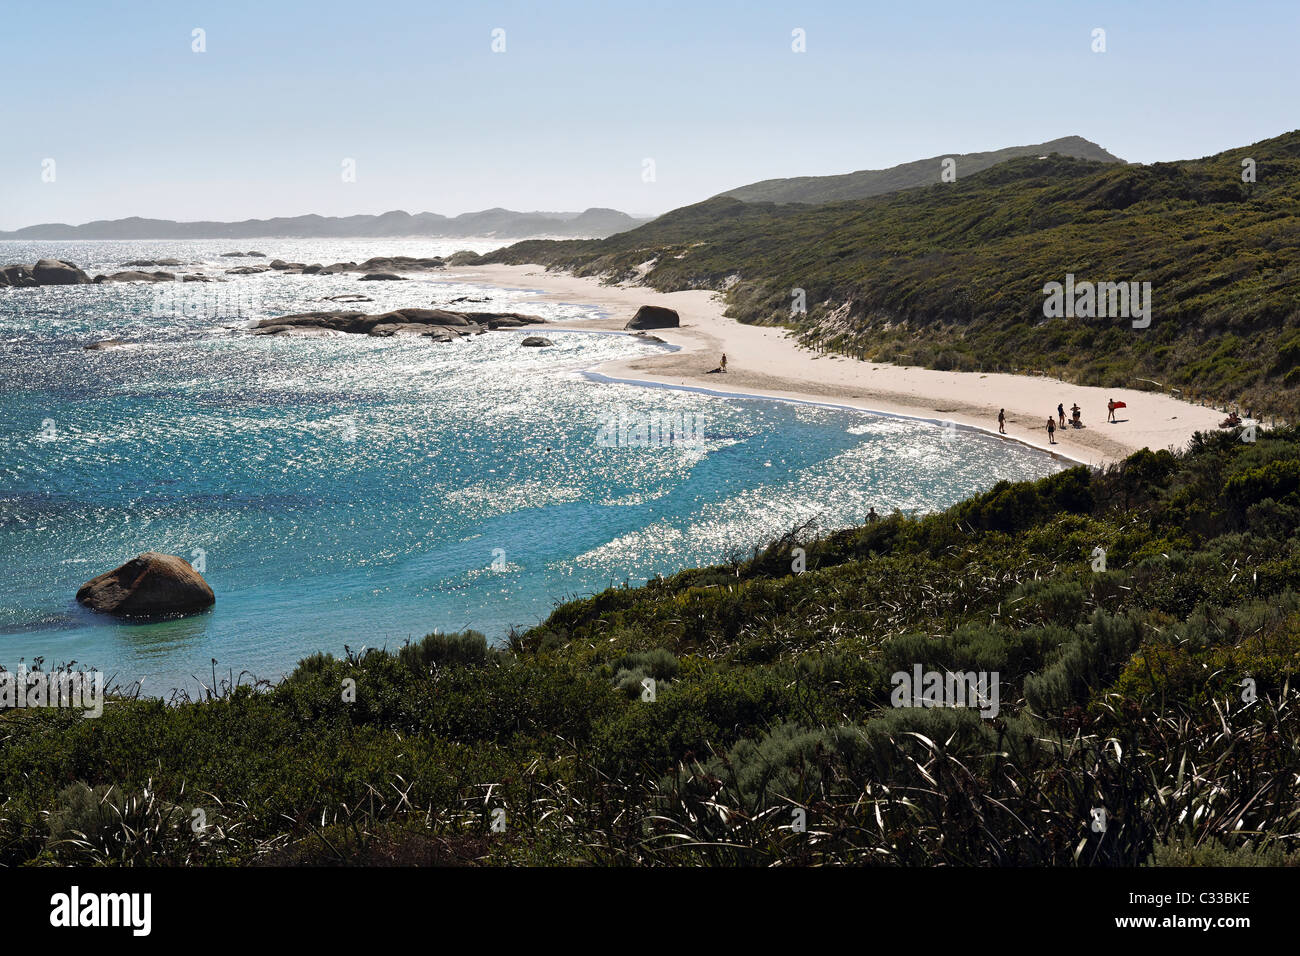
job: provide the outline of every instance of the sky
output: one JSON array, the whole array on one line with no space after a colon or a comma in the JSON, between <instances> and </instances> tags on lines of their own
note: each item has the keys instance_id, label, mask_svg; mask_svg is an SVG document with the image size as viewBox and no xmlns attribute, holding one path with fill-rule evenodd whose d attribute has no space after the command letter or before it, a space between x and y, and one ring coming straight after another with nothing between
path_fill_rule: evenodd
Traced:
<instances>
[{"instance_id":1,"label":"sky","mask_svg":"<svg viewBox=\"0 0 1300 956\"><path fill-rule=\"evenodd\" d=\"M47 0L4 5L0 42L5 113L0 132L0 231L35 224L140 216L183 220L428 211L451 215L491 207L559 211L601 206L654 215L753 181L782 176L831 174L1081 134L1130 162L1197 158L1295 129L1300 2L1293 0L1075 2L1059 0L773 2L616 0L351 2ZM1093 52L1097 29L1105 30L1105 52Z\"/></svg>"}]
</instances>

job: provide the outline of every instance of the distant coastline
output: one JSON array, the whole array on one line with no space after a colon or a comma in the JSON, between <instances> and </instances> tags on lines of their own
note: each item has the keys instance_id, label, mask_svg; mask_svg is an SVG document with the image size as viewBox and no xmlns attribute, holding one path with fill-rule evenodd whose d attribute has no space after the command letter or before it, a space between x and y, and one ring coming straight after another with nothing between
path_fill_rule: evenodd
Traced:
<instances>
[{"instance_id":1,"label":"distant coastline","mask_svg":"<svg viewBox=\"0 0 1300 956\"><path fill-rule=\"evenodd\" d=\"M201 221L184 222L134 217L72 225L60 223L39 224L0 233L0 240L191 239L314 238L463 238L487 236L516 239L540 236L599 238L630 229L649 221L609 208L590 208L581 212L518 212L499 207L450 217L428 212L413 214L398 210L376 215L329 217L312 214L233 222Z\"/></svg>"}]
</instances>

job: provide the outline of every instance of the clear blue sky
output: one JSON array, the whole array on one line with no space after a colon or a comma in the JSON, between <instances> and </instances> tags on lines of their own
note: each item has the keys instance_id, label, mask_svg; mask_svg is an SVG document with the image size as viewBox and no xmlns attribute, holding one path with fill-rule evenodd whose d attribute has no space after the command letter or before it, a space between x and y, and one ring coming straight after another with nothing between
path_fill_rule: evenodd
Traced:
<instances>
[{"instance_id":1,"label":"clear blue sky","mask_svg":"<svg viewBox=\"0 0 1300 956\"><path fill-rule=\"evenodd\" d=\"M1190 158L1272 137L1296 126L1300 2L992 0L985 2L739 2L735 0L543 2L311 1L7 2L0 29L5 109L0 128L0 228L137 215L181 219L372 213L398 208L451 214L493 206L556 210L604 206L655 214L761 178L878 168L930 155L991 149L1078 133L1132 162ZM807 53L791 52L791 30L806 30ZM1107 52L1092 53L1092 29L1106 29ZM356 183L341 181L343 158L356 159ZM506 30L506 52L491 52L493 28ZM194 28L206 30L206 53L191 52ZM54 183L40 181L45 158L56 160ZM641 178L644 158L655 160L655 182Z\"/></svg>"}]
</instances>

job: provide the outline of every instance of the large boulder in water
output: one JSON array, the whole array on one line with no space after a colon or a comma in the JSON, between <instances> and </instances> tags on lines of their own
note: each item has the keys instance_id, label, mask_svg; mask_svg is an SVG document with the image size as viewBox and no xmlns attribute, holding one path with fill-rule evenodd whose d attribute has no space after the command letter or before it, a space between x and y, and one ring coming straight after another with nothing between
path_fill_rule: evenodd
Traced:
<instances>
[{"instance_id":1,"label":"large boulder in water","mask_svg":"<svg viewBox=\"0 0 1300 956\"><path fill-rule=\"evenodd\" d=\"M146 552L115 569L88 581L77 591L76 600L93 610L122 616L145 617L196 613L215 603L215 594L205 580L182 558L155 552Z\"/></svg>"},{"instance_id":2,"label":"large boulder in water","mask_svg":"<svg viewBox=\"0 0 1300 956\"><path fill-rule=\"evenodd\" d=\"M625 326L626 330L637 330L671 328L680 327L680 318L676 311L665 307L649 306L642 306Z\"/></svg>"},{"instance_id":3,"label":"large boulder in water","mask_svg":"<svg viewBox=\"0 0 1300 956\"><path fill-rule=\"evenodd\" d=\"M89 284L93 281L87 274L74 264L63 260L41 259L33 266L31 272L33 277L38 285L60 285Z\"/></svg>"}]
</instances>

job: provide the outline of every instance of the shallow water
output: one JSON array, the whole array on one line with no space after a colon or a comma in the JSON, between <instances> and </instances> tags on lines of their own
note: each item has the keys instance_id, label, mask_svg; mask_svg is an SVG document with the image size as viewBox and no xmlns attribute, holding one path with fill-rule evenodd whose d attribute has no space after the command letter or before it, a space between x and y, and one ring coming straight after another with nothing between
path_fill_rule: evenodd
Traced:
<instances>
[{"instance_id":1,"label":"shallow water","mask_svg":"<svg viewBox=\"0 0 1300 956\"><path fill-rule=\"evenodd\" d=\"M474 627L495 638L543 619L556 601L745 552L812 517L825 529L860 522L867 510L934 511L995 483L1051 474L1060 464L1040 453L965 431L947 443L934 425L840 409L592 381L581 370L657 347L626 336L548 331L555 348L520 348L525 331L495 332L448 345L413 339L256 337L245 330L258 317L335 307L322 297L359 292L376 301L348 307L372 311L426 305L534 313L573 320L600 315L588 307L540 301L534 294L421 278L392 283L273 274L215 282L0 290L0 663L77 661L160 693L228 670L276 679L311 651L398 644L436 629ZM492 241L285 240L35 243L0 242L0 261L66 258L94 272L121 270L128 259L174 257L193 264L168 270L220 272L255 260L219 259L220 252L243 247L292 261L327 263L376 255L444 255L458 248L493 249ZM80 583L147 549L179 554L200 566L219 598L212 612L180 620L129 625L85 611L72 599ZM603 447L597 440L608 415L621 408L630 416L675 416L700 425L702 442L661 447ZM87 352L83 345L105 339L130 339L129 347Z\"/></svg>"}]
</instances>

